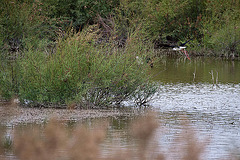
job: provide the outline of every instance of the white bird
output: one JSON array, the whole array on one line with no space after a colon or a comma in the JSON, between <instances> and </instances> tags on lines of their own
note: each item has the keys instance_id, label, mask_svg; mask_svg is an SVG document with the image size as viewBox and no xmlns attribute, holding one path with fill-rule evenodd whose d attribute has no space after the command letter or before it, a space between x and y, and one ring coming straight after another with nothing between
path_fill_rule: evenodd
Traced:
<instances>
[{"instance_id":1,"label":"white bird","mask_svg":"<svg viewBox=\"0 0 240 160\"><path fill-rule=\"evenodd\" d=\"M180 46L178 47L174 47L173 50L178 51L182 50L186 48L185 46Z\"/></svg>"}]
</instances>

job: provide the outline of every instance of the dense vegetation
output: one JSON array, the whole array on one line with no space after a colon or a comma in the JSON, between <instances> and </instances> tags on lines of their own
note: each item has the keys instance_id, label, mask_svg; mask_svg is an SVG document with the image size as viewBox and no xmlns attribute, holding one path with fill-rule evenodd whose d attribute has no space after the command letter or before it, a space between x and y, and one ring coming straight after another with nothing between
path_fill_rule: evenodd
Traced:
<instances>
[{"instance_id":1,"label":"dense vegetation","mask_svg":"<svg viewBox=\"0 0 240 160\"><path fill-rule=\"evenodd\" d=\"M237 57L240 53L240 5L238 0L185 0L181 1L175 0L114 0L108 1L74 0L65 1L61 0L2 0L0 6L0 48L1 52L0 91L1 96L8 99L14 96L18 96L22 102L26 101L40 105L77 103L82 104L93 104L99 106L106 106L118 104L126 100L132 100L139 104L144 104L155 91L154 84L150 82L148 75L149 67L145 62L154 57L153 48L161 49L167 44L177 44L192 39L188 45L192 54L198 54Z\"/></svg>"}]
</instances>

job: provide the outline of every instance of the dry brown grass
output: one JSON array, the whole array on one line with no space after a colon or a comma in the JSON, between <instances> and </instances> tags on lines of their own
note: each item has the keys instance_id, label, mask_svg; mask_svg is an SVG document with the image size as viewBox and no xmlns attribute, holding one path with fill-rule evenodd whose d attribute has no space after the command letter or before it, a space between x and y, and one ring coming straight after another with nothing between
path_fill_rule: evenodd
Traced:
<instances>
[{"instance_id":1,"label":"dry brown grass","mask_svg":"<svg viewBox=\"0 0 240 160\"><path fill-rule=\"evenodd\" d=\"M206 139L202 141L199 141L194 130L193 129L190 125L190 124L186 117L182 117L182 124L181 126L183 127L182 131L176 139L175 138L176 144L181 144L181 145L173 149L173 152L177 152L180 160L200 160L201 158L202 153L204 153L204 149L205 149L207 144L208 144L209 139Z\"/></svg>"},{"instance_id":2,"label":"dry brown grass","mask_svg":"<svg viewBox=\"0 0 240 160\"><path fill-rule=\"evenodd\" d=\"M146 115L141 117L140 117L136 120L135 120L131 126L131 130L132 136L136 138L138 141L138 147L137 151L138 153L137 155L138 159L143 160L148 159L149 155L148 156L149 152L153 149L153 146L149 146L149 142L150 142L153 135L158 127L158 122L155 114L151 112ZM158 156L157 154L157 160L163 159L164 159L164 156L159 154Z\"/></svg>"},{"instance_id":3,"label":"dry brown grass","mask_svg":"<svg viewBox=\"0 0 240 160\"><path fill-rule=\"evenodd\" d=\"M94 160L98 159L99 155L99 143L103 140L105 133L104 135L105 130L102 128L95 128L93 132L84 127L76 127L70 134L65 127L60 123L53 118L47 125L44 131L38 129L34 129L26 131L21 134L17 133L15 135L15 141L14 146L17 157L21 160L50 160L48 159L55 160L63 159L70 160Z\"/></svg>"}]
</instances>

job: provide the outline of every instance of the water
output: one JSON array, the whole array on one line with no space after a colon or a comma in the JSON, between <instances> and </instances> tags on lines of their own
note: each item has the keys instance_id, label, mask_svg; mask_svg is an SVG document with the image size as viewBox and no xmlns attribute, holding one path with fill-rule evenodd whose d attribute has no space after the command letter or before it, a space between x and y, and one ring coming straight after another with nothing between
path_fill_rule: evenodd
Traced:
<instances>
[{"instance_id":1,"label":"water","mask_svg":"<svg viewBox=\"0 0 240 160\"><path fill-rule=\"evenodd\" d=\"M212 160L219 159L230 159L230 156L236 156L240 157L240 65L239 61L229 61L221 59L207 58L202 57L194 58L190 61L185 58L171 58L163 56L160 61L156 64L152 70L153 80L159 83L159 88L158 93L153 97L153 101L149 104L158 114L161 126L157 131L154 143L158 142L158 150L166 154L168 159L179 159L178 154L169 151L172 146L182 145L175 141L176 138L182 136L182 128L185 128L181 124L186 120L181 117L187 117L188 120L200 142L205 142L207 143L201 159L208 159ZM123 148L134 144L130 143L124 142L125 136L119 136L122 140L117 144ZM124 131L120 130L123 135L126 135ZM115 130L118 134L119 130ZM105 145L110 146L110 144Z\"/></svg>"},{"instance_id":2,"label":"water","mask_svg":"<svg viewBox=\"0 0 240 160\"><path fill-rule=\"evenodd\" d=\"M163 56L160 61L155 63L151 73L153 80L159 84L158 92L153 98L153 100L150 104L152 110L156 111L160 126L155 134L153 143L157 145L154 152L162 152L166 155L168 159L177 159L178 155L173 153L169 154L169 150L174 146L176 147L183 144L177 142L176 139L182 136L184 126L182 125L187 118L189 124L194 131L199 141L207 142L202 158L211 160L220 159L229 159L229 155L236 155L240 156L240 73L240 61L227 61L222 59L206 58L201 57L189 60L184 58L172 58ZM110 119L107 136L104 142L101 146L103 155L111 155L114 151L118 151L119 148L124 149L134 148L136 144L128 133L129 125L134 117L114 117ZM7 132L9 136L13 126L9 126ZM15 159L15 157L10 155L8 159ZM144 112L140 110L138 112Z\"/></svg>"},{"instance_id":3,"label":"water","mask_svg":"<svg viewBox=\"0 0 240 160\"><path fill-rule=\"evenodd\" d=\"M221 159L226 158L231 154L240 154L240 71L240 65L239 61L227 61L222 59L206 58L202 57L194 58L190 61L184 58L180 58L176 59L167 57L163 57L159 64L158 63L153 71L154 80L160 83L159 91L151 104L155 110L159 112L159 117L163 117L165 129L169 130L168 134L163 135L162 143L169 144L169 138L178 135L179 129L179 121L181 121L180 115L186 115L199 138L210 137L210 141L205 150L203 157L206 157L203 159ZM172 119L173 115L177 118ZM237 149L237 153L232 153L236 151Z\"/></svg>"},{"instance_id":4,"label":"water","mask_svg":"<svg viewBox=\"0 0 240 160\"><path fill-rule=\"evenodd\" d=\"M238 150L238 155L240 151L240 84L218 84L218 87L214 86L211 84L178 84L174 84L162 85L160 88L161 92L156 96L154 101L152 103L152 107L159 112L159 116L163 118L164 128L170 132L163 137L172 137L176 136L179 131L179 124L181 120L181 115L187 116L188 119L193 127L199 138L210 137L210 141L205 151L204 156L208 159L216 159L225 158L233 152L233 148ZM167 139L162 139L165 144ZM173 115L175 118L173 119Z\"/></svg>"},{"instance_id":5,"label":"water","mask_svg":"<svg viewBox=\"0 0 240 160\"><path fill-rule=\"evenodd\" d=\"M208 140L206 147L202 156L203 159L228 159L230 155L235 155L240 156L240 65L239 61L229 61L221 59L207 58L202 57L194 58L190 61L185 58L171 58L163 56L159 62L155 64L152 73L154 81L159 83L159 92L153 97L153 101L150 104L158 114L162 127L156 132L159 148L165 148L165 153L169 159L177 159L177 154L169 155L169 149L173 146L179 145L173 140L182 134L182 116L186 116L194 130L198 138L203 141Z\"/></svg>"},{"instance_id":6,"label":"water","mask_svg":"<svg viewBox=\"0 0 240 160\"><path fill-rule=\"evenodd\" d=\"M160 151L166 155L168 159L179 159L179 153L170 152L173 146L181 148L182 143L179 143L176 139L182 136L186 132L182 123L185 123L186 119L196 135L197 139L199 139L199 143L205 142L206 144L204 151L202 155L202 159L214 160L219 159L230 159L231 156L240 154L240 84L218 84L218 86L208 83L178 83L172 84L160 84L158 94L155 95L150 105L157 113L160 122L160 126L156 133L153 143L157 143L157 151ZM113 148L109 147L114 144L121 148L134 148L134 143L129 141L126 133L126 129L116 127L111 132L112 135L118 134L117 139L109 140L105 143L105 148L107 148L108 153L112 153Z\"/></svg>"},{"instance_id":7,"label":"water","mask_svg":"<svg viewBox=\"0 0 240 160\"><path fill-rule=\"evenodd\" d=\"M165 83L216 83L216 82L225 84L228 83L234 83L236 84L240 83L240 75L239 68L240 70L240 65L239 61L228 61L223 59L217 58L206 58L202 57L192 58L190 62L187 58L174 58L163 56L160 61L155 64L152 71L153 79L160 82Z\"/></svg>"}]
</instances>

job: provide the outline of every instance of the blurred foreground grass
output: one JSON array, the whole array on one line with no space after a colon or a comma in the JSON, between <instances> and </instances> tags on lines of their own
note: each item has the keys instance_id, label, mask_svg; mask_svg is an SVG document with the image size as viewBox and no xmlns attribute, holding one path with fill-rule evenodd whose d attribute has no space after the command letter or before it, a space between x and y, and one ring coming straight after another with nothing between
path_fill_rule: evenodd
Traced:
<instances>
[{"instance_id":1,"label":"blurred foreground grass","mask_svg":"<svg viewBox=\"0 0 240 160\"><path fill-rule=\"evenodd\" d=\"M11 148L14 156L21 160L98 160L96 159L117 160L135 159L144 160L166 160L173 155L176 159L187 160L199 160L204 158L202 156L208 143L207 140L200 142L196 136L197 135L187 122L182 125L182 133L175 140L179 145L175 146L171 146L167 153L159 150L159 145L157 148L152 141L155 141L154 137L158 128L160 127L155 113L150 112L138 117L133 120L129 126L128 134L136 145L132 148L119 148L114 152L108 153L107 155L103 155L101 151L101 143L103 142L107 135L108 122L98 123L94 127L90 129L84 126L75 125L70 131L63 123L54 119L50 120L44 128L33 128L25 130L15 131L14 134L13 139L9 141L2 139L0 150L1 155L4 159L7 150ZM230 156L232 160L237 160L237 157ZM1 128L1 134L2 136L5 130ZM165 146L160 145L160 149Z\"/></svg>"}]
</instances>

